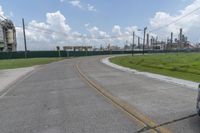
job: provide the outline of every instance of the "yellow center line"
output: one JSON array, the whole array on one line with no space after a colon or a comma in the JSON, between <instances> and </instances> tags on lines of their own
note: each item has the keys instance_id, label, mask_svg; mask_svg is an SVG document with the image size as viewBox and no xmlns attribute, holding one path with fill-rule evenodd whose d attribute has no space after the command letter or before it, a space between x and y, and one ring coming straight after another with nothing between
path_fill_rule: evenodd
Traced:
<instances>
[{"instance_id":1,"label":"yellow center line","mask_svg":"<svg viewBox=\"0 0 200 133\"><path fill-rule=\"evenodd\" d=\"M155 128L158 124L143 114L141 113L134 107L125 101L119 98L114 96L107 91L102 87L91 80L83 73L79 67L78 62L76 65L76 68L79 74L81 79L86 82L89 86L93 88L100 94L104 97L110 102L125 113L130 117L136 122L143 127L146 127L152 130L149 131L156 133L154 132L167 133L172 133L167 128L161 127Z\"/></svg>"}]
</instances>

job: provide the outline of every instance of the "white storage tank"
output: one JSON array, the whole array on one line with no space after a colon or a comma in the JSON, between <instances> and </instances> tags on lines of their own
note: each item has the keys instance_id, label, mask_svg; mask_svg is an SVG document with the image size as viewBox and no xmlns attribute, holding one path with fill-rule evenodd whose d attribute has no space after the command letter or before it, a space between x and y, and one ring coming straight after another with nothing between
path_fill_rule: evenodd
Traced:
<instances>
[{"instance_id":1,"label":"white storage tank","mask_svg":"<svg viewBox=\"0 0 200 133\"><path fill-rule=\"evenodd\" d=\"M14 42L14 34L13 29L8 29L7 32L7 43L9 44L13 44Z\"/></svg>"},{"instance_id":2,"label":"white storage tank","mask_svg":"<svg viewBox=\"0 0 200 133\"><path fill-rule=\"evenodd\" d=\"M15 27L12 21L7 19L1 20L0 18L0 52L3 51L3 52L16 51L17 42L16 41L16 32Z\"/></svg>"},{"instance_id":3,"label":"white storage tank","mask_svg":"<svg viewBox=\"0 0 200 133\"><path fill-rule=\"evenodd\" d=\"M4 39L3 28L4 27L0 26L0 42L4 42Z\"/></svg>"}]
</instances>

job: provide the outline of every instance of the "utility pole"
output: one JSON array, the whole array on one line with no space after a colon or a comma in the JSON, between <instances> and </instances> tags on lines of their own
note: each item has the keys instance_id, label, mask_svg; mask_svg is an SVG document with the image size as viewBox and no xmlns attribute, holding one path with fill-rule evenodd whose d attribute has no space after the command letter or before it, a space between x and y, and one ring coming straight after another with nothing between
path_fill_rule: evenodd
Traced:
<instances>
[{"instance_id":1,"label":"utility pole","mask_svg":"<svg viewBox=\"0 0 200 133\"><path fill-rule=\"evenodd\" d=\"M140 37L138 37L138 45L139 49L141 49L140 44Z\"/></svg>"},{"instance_id":2,"label":"utility pole","mask_svg":"<svg viewBox=\"0 0 200 133\"><path fill-rule=\"evenodd\" d=\"M151 37L150 42L150 49L153 50L153 37Z\"/></svg>"},{"instance_id":3,"label":"utility pole","mask_svg":"<svg viewBox=\"0 0 200 133\"><path fill-rule=\"evenodd\" d=\"M151 43L151 47L153 44L153 37L152 36L150 41Z\"/></svg>"},{"instance_id":4,"label":"utility pole","mask_svg":"<svg viewBox=\"0 0 200 133\"><path fill-rule=\"evenodd\" d=\"M147 47L149 50L149 34L147 34Z\"/></svg>"},{"instance_id":5,"label":"utility pole","mask_svg":"<svg viewBox=\"0 0 200 133\"><path fill-rule=\"evenodd\" d=\"M158 48L157 49L158 41L158 35L156 38L156 52Z\"/></svg>"},{"instance_id":6,"label":"utility pole","mask_svg":"<svg viewBox=\"0 0 200 133\"><path fill-rule=\"evenodd\" d=\"M133 36L132 49L132 57L134 54L134 48L135 36L135 32L133 30Z\"/></svg>"},{"instance_id":7,"label":"utility pole","mask_svg":"<svg viewBox=\"0 0 200 133\"><path fill-rule=\"evenodd\" d=\"M143 44L143 56L144 54L145 42L146 34L147 26L146 28L145 26L144 31Z\"/></svg>"},{"instance_id":8,"label":"utility pole","mask_svg":"<svg viewBox=\"0 0 200 133\"><path fill-rule=\"evenodd\" d=\"M26 39L25 26L24 22L24 18L22 18L23 32L24 39L25 53L25 58L27 58L27 50Z\"/></svg>"},{"instance_id":9,"label":"utility pole","mask_svg":"<svg viewBox=\"0 0 200 133\"><path fill-rule=\"evenodd\" d=\"M155 44L155 40L153 36L152 35L151 41L152 49L154 53Z\"/></svg>"}]
</instances>

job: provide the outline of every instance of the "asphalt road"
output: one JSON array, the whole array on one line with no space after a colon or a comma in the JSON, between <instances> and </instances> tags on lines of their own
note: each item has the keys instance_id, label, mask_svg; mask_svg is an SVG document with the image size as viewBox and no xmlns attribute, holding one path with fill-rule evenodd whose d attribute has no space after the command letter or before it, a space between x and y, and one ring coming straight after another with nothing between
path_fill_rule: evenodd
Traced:
<instances>
[{"instance_id":1,"label":"asphalt road","mask_svg":"<svg viewBox=\"0 0 200 133\"><path fill-rule=\"evenodd\" d=\"M167 133L171 132L178 133L200 133L200 118L196 116L195 103L197 92L194 90L176 85L138 75L136 75L120 71L105 65L100 62L100 57L85 57L83 58L79 58L71 59L49 64L37 69L30 75L24 79L18 82L9 89L8 93L0 97L0 132L5 133L127 133L142 132L146 133L151 132L163 132ZM122 105L124 102L131 106L131 109L126 112L126 106L121 108L119 107L121 104L115 104L115 98L122 100ZM104 90L113 97L114 101L110 100L94 88L100 88ZM155 127L146 128L150 125L155 125ZM80 74L80 70L84 75L84 76ZM128 113L133 113L134 117ZM90 82L85 79L89 78ZM94 86L91 82L95 84Z\"/></svg>"}]
</instances>

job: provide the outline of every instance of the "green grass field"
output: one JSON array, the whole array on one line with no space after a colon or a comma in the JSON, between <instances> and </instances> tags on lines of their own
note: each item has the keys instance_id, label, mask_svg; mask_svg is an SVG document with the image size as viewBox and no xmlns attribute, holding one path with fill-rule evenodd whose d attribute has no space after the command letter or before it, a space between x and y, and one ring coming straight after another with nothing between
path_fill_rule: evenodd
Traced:
<instances>
[{"instance_id":1,"label":"green grass field","mask_svg":"<svg viewBox=\"0 0 200 133\"><path fill-rule=\"evenodd\" d=\"M28 67L36 65L41 65L50 63L56 61L62 60L62 58L33 58L29 59L18 59L4 60L0 60L0 69L10 69L17 68Z\"/></svg>"},{"instance_id":2,"label":"green grass field","mask_svg":"<svg viewBox=\"0 0 200 133\"><path fill-rule=\"evenodd\" d=\"M200 53L181 53L177 54L160 54L144 55L127 56L115 57L110 59L110 61L116 64L126 67L132 68L140 71L144 71L153 73L165 75L174 77L182 79L191 80L191 81L200 82Z\"/></svg>"}]
</instances>

